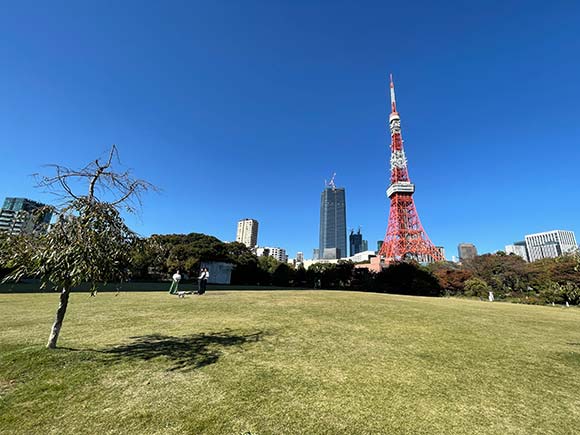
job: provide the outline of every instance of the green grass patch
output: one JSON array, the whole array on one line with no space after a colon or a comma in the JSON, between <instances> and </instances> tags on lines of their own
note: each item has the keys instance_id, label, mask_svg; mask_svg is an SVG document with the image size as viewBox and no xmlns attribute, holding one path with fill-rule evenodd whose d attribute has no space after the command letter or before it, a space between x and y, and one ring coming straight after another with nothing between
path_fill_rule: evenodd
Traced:
<instances>
[{"instance_id":1,"label":"green grass patch","mask_svg":"<svg viewBox=\"0 0 580 435\"><path fill-rule=\"evenodd\" d=\"M451 299L408 297L379 294L324 291L231 292L213 291L201 297L176 298L163 293L102 293L93 299L82 293L72 294L57 350L44 349L58 301L58 294L0 294L0 433L21 434L117 434L309 434L578 434L580 417L580 309L530 306Z\"/></svg>"}]
</instances>

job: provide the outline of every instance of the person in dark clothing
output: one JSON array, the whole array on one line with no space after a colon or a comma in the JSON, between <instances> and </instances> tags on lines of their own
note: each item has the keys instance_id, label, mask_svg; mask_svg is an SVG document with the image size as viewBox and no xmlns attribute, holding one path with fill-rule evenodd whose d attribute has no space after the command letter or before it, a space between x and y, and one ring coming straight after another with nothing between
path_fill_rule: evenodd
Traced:
<instances>
[{"instance_id":1,"label":"person in dark clothing","mask_svg":"<svg viewBox=\"0 0 580 435\"><path fill-rule=\"evenodd\" d=\"M209 276L209 272L207 268L202 268L200 274L198 278L198 290L196 294L201 295L205 293Z\"/></svg>"}]
</instances>

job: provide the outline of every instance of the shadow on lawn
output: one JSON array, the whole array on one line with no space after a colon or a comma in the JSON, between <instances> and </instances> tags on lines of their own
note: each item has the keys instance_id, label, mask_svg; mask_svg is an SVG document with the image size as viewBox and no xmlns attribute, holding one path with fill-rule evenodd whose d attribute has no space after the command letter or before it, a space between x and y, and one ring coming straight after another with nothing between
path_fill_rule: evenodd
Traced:
<instances>
[{"instance_id":1,"label":"shadow on lawn","mask_svg":"<svg viewBox=\"0 0 580 435\"><path fill-rule=\"evenodd\" d=\"M223 347L240 346L247 343L261 341L262 332L244 335L237 335L227 330L223 332L204 334L198 334L177 337L158 334L130 337L134 341L130 343L113 347L99 352L121 358L148 360L160 357L166 358L171 361L172 365L168 370L192 370L216 363L221 355Z\"/></svg>"}]
</instances>

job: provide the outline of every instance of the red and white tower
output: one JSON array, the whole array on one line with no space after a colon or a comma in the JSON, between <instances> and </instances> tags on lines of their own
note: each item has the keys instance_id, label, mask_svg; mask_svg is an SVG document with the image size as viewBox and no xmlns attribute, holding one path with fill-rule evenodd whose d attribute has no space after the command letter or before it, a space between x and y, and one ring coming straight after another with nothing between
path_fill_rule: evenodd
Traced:
<instances>
[{"instance_id":1,"label":"red and white tower","mask_svg":"<svg viewBox=\"0 0 580 435\"><path fill-rule=\"evenodd\" d=\"M379 255L388 263L398 261L415 260L419 262L428 262L443 261L444 257L438 249L431 242L422 226L414 204L413 195L415 188L414 184L410 181L401 133L400 117L396 107L395 93L393 80L391 74L390 82L391 112L389 118L389 125L391 137L391 183L387 191L387 195L391 202L387 231Z\"/></svg>"}]
</instances>

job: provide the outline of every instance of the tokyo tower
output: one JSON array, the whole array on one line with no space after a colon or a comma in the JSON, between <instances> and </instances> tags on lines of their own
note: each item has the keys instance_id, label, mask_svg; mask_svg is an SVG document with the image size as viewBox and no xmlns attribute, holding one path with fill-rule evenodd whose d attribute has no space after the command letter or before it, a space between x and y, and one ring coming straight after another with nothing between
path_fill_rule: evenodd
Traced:
<instances>
[{"instance_id":1,"label":"tokyo tower","mask_svg":"<svg viewBox=\"0 0 580 435\"><path fill-rule=\"evenodd\" d=\"M393 79L390 74L390 83L391 111L389 118L389 125L391 137L391 156L390 160L391 174L390 186L387 190L387 195L390 200L390 210L387 231L379 255L387 264L392 262L413 260L423 263L427 263L445 260L442 254L431 242L421 224L413 199L415 188L414 184L410 181L401 133L400 117L397 111Z\"/></svg>"}]
</instances>

